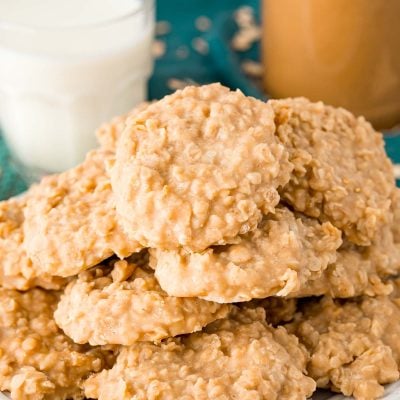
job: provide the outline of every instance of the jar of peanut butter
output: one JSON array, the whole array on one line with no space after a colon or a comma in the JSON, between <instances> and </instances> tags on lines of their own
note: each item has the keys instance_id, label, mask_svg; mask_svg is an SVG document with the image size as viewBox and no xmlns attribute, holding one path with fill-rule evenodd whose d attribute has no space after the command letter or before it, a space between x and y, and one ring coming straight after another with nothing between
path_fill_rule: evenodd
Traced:
<instances>
[{"instance_id":1,"label":"jar of peanut butter","mask_svg":"<svg viewBox=\"0 0 400 400\"><path fill-rule=\"evenodd\" d=\"M378 128L389 128L400 122L400 0L263 0L263 62L265 70L264 79L265 91L273 97L282 97L305 96L315 101L322 100L326 103L347 108L358 115L363 115Z\"/></svg>"}]
</instances>

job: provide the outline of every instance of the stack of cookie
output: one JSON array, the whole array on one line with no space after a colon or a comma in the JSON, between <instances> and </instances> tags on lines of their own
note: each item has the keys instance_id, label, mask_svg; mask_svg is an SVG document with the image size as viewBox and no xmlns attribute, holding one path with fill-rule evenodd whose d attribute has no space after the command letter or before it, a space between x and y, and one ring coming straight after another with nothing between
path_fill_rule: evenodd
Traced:
<instances>
[{"instance_id":1,"label":"stack of cookie","mask_svg":"<svg viewBox=\"0 0 400 400\"><path fill-rule=\"evenodd\" d=\"M385 153L382 138L363 118L357 118L348 112L303 99L276 100L265 103L215 84L199 87L188 87L155 103L142 106L98 130L99 148L89 153L81 165L64 173L47 177L22 196L0 203L0 390L9 391L13 400L67 399L136 400L257 400L297 400L309 398L318 387L329 388L364 400L378 398L383 392L382 385L399 379L400 355L400 280L395 280L400 271L400 192L396 188L391 164Z\"/></svg>"}]
</instances>

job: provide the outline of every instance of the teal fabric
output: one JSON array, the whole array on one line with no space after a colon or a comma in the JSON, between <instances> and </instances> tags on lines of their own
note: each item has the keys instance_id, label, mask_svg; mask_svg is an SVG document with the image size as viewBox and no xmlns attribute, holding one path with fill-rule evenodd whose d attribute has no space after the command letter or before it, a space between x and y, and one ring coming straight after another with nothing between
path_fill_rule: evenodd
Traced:
<instances>
[{"instance_id":1,"label":"teal fabric","mask_svg":"<svg viewBox=\"0 0 400 400\"><path fill-rule=\"evenodd\" d=\"M10 197L20 193L26 190L27 186L23 179L18 173L10 157L10 154L2 136L0 136L0 200L6 199Z\"/></svg>"},{"instance_id":2,"label":"teal fabric","mask_svg":"<svg viewBox=\"0 0 400 400\"><path fill-rule=\"evenodd\" d=\"M157 19L161 21L169 21L172 31L157 38L166 44L166 53L162 58L156 61L154 74L149 83L149 99L158 99L173 91L167 83L172 78L202 84L218 81L233 88L240 88L245 94L260 98L266 97L253 82L244 77L240 70L240 64L243 59L259 60L259 45L255 44L249 51L238 53L231 51L229 44L233 34L237 28L233 18L233 13L239 6L250 5L255 11L257 18L259 18L259 0L157 0ZM17 171L10 158L10 154L3 140L0 135L0 199L4 199L26 190L27 186ZM400 163L400 132L386 138L387 151L389 155L395 162ZM205 16L211 19L212 23L211 28L206 32L199 31L194 24L198 16ZM192 43L200 38L207 42L209 49L208 54L201 55L193 48Z\"/></svg>"}]
</instances>

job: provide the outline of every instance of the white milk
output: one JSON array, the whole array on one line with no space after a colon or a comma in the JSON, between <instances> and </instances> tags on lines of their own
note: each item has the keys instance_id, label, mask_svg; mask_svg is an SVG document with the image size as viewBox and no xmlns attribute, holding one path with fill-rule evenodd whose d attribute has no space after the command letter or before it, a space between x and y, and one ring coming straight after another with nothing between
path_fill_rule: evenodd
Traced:
<instances>
[{"instance_id":1,"label":"white milk","mask_svg":"<svg viewBox=\"0 0 400 400\"><path fill-rule=\"evenodd\" d=\"M0 0L0 123L7 142L15 158L34 175L65 170L81 161L88 150L96 146L94 131L99 124L127 111L145 99L147 80L151 72L151 43L153 31L153 14L152 1L124 0Z\"/></svg>"}]
</instances>

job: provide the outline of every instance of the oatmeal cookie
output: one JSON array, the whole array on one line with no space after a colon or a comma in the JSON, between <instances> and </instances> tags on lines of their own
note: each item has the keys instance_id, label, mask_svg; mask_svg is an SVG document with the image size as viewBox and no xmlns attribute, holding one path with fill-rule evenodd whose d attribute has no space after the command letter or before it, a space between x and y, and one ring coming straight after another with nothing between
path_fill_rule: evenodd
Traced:
<instances>
[{"instance_id":1,"label":"oatmeal cookie","mask_svg":"<svg viewBox=\"0 0 400 400\"><path fill-rule=\"evenodd\" d=\"M371 125L361 117L357 118L344 109L327 106L322 103L313 103L303 97L294 99L274 100L269 102L275 112L276 132L282 142L290 152L290 161L295 165L290 181L280 192L281 196L298 211L322 221L328 220L344 232L349 240L358 245L370 245L382 226L387 222L390 205L390 195L395 186L393 167L385 152L382 135L374 131Z\"/></svg>"},{"instance_id":2,"label":"oatmeal cookie","mask_svg":"<svg viewBox=\"0 0 400 400\"><path fill-rule=\"evenodd\" d=\"M162 288L172 296L199 297L211 301L226 303L247 301L256 298L264 298L270 296L286 296L296 291L308 280L317 278L327 266L336 260L336 251L341 244L341 232L328 222L320 224L317 220L297 215L286 208L278 207L274 215L267 216L256 230L237 238L235 244L210 248L201 253L188 253L183 250L177 251L168 251L157 249L150 249L151 257L150 263Z\"/></svg>"},{"instance_id":3,"label":"oatmeal cookie","mask_svg":"<svg viewBox=\"0 0 400 400\"><path fill-rule=\"evenodd\" d=\"M23 211L31 192L29 192L19 197L0 202L0 286L10 289L26 290L35 286L40 286L47 289L59 289L65 284L65 280L61 278L49 276L45 274L41 274L32 267L32 263L30 259L22 248L24 237L23 229L24 219Z\"/></svg>"},{"instance_id":4,"label":"oatmeal cookie","mask_svg":"<svg viewBox=\"0 0 400 400\"><path fill-rule=\"evenodd\" d=\"M294 292L289 295L291 297L301 297L327 295L337 298L347 298L365 294L370 296L381 295L388 295L392 290L391 282L386 282L385 277L380 274L377 269L377 265L370 259L366 258L362 251L352 244L345 242L345 244L339 249L336 262L330 264L320 277L307 281L299 290Z\"/></svg>"},{"instance_id":5,"label":"oatmeal cookie","mask_svg":"<svg viewBox=\"0 0 400 400\"><path fill-rule=\"evenodd\" d=\"M101 150L94 150L88 154L85 161L80 165L61 174L45 177L39 185L34 189L25 209L24 234L25 232L24 246L33 263L35 268L42 272L57 276L72 276L94 265L115 254L122 258L126 257L142 248L138 243L129 239L117 222L114 200L111 188L111 184L105 169L105 163L112 158L112 152Z\"/></svg>"},{"instance_id":6,"label":"oatmeal cookie","mask_svg":"<svg viewBox=\"0 0 400 400\"><path fill-rule=\"evenodd\" d=\"M112 369L93 376L85 382L85 396L105 400L192 399L217 400L230 399L253 400L302 400L311 395L315 388L315 382L303 374L308 356L295 338L287 333L283 327L273 328L266 324L264 310L260 309L242 310L235 309L229 318L216 321L208 326L201 332L166 340L158 344L143 342L124 348L119 355L116 363Z\"/></svg>"},{"instance_id":7,"label":"oatmeal cookie","mask_svg":"<svg viewBox=\"0 0 400 400\"><path fill-rule=\"evenodd\" d=\"M324 388L329 388L360 400L371 400L380 397L384 391L383 384L393 382L399 379L400 357L400 300L399 281L397 279L395 292L390 297L382 296L374 298L370 297L365 297L349 300L333 300L328 297L304 303L292 324L287 325L289 331L297 335L311 353L311 359L308 365L309 374L316 380L319 387Z\"/></svg>"},{"instance_id":8,"label":"oatmeal cookie","mask_svg":"<svg viewBox=\"0 0 400 400\"><path fill-rule=\"evenodd\" d=\"M116 161L111 171L111 178L116 200L118 214L126 231L145 246L171 250L181 246L190 251L202 251L211 245L227 243L239 234L244 234L255 229L260 221L263 213L273 212L279 201L278 189L289 181L292 166L288 159L288 153L275 134L274 115L270 106L253 98L244 96L240 91L233 92L217 83L200 87L188 87L149 106L135 117L130 118L117 146Z\"/></svg>"},{"instance_id":9,"label":"oatmeal cookie","mask_svg":"<svg viewBox=\"0 0 400 400\"><path fill-rule=\"evenodd\" d=\"M101 147L104 149L115 153L118 141L126 125L126 122L129 117L134 117L142 111L146 109L149 103L145 102L140 104L128 113L124 115L118 116L114 118L109 122L102 125L97 129L96 134L97 139Z\"/></svg>"},{"instance_id":10,"label":"oatmeal cookie","mask_svg":"<svg viewBox=\"0 0 400 400\"><path fill-rule=\"evenodd\" d=\"M165 338L201 330L207 324L220 318L225 318L231 307L227 305L222 305L194 298L178 298L168 296L160 287L154 276L154 272L145 265L141 266L134 262L123 260L118 260L110 266L100 266L81 273L77 279L70 283L62 297L55 313L55 319L59 327L77 343L89 343L93 345L116 344L131 345L138 341L159 341Z\"/></svg>"},{"instance_id":11,"label":"oatmeal cookie","mask_svg":"<svg viewBox=\"0 0 400 400\"><path fill-rule=\"evenodd\" d=\"M24 293L0 288L0 391L9 391L13 400L61 400L72 399L81 400L83 396L81 384L91 373L100 371L111 362L112 355L98 348L78 345L74 343L58 329L53 319L53 313L59 297L59 293L37 289L32 289Z\"/></svg>"},{"instance_id":12,"label":"oatmeal cookie","mask_svg":"<svg viewBox=\"0 0 400 400\"><path fill-rule=\"evenodd\" d=\"M392 197L390 223L381 228L371 246L365 247L356 246L345 240L338 252L337 260L326 269L319 278L307 281L293 297L301 297L326 294L335 297L344 298L358 296L363 294L372 296L389 294L392 288L391 283L387 281L387 277L400 275L400 236L399 232L400 222L400 190L396 189Z\"/></svg>"}]
</instances>

